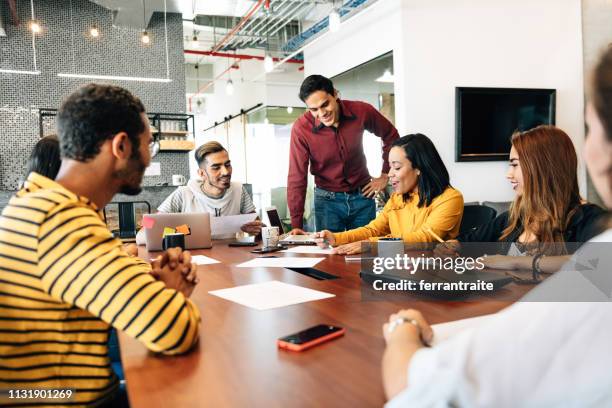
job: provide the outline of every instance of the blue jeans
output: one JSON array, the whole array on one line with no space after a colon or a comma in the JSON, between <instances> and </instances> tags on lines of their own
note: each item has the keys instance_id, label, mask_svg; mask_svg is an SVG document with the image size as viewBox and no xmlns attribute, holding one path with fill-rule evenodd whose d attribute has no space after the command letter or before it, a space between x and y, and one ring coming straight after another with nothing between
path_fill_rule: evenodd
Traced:
<instances>
[{"instance_id":1,"label":"blue jeans","mask_svg":"<svg viewBox=\"0 0 612 408\"><path fill-rule=\"evenodd\" d=\"M316 187L315 186L314 193L315 219L316 229L319 230L327 229L333 232L340 232L360 227L365 225L375 218L375 200L366 197L360 192L353 193L333 192Z\"/></svg>"}]
</instances>

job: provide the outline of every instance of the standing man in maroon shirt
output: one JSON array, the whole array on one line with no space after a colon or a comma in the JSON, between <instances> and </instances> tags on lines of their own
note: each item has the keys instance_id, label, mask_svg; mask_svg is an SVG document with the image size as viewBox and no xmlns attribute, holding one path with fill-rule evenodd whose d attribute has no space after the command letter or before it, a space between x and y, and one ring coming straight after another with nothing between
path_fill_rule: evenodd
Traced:
<instances>
[{"instance_id":1,"label":"standing man in maroon shirt","mask_svg":"<svg viewBox=\"0 0 612 408\"><path fill-rule=\"evenodd\" d=\"M399 136L394 126L372 106L364 102L340 100L331 80L320 75L311 75L304 80L301 86L299 96L305 103L309 111L297 120L292 127L287 195L293 233L302 233L308 167L315 177L314 206L316 230L327 229L334 232L338 232L363 226L375 218L375 205L374 196L386 187L388 180L388 154L392 144ZM383 161L382 171L380 177L371 177L368 171L362 142L364 129L383 139L382 153Z\"/></svg>"}]
</instances>

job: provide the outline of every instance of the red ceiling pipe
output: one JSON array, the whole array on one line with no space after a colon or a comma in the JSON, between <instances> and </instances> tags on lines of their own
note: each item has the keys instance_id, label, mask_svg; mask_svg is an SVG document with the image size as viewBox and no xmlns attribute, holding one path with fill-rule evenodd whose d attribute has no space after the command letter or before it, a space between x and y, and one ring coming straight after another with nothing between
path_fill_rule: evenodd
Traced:
<instances>
[{"instance_id":1,"label":"red ceiling pipe","mask_svg":"<svg viewBox=\"0 0 612 408\"><path fill-rule=\"evenodd\" d=\"M216 57L233 58L243 60L264 60L263 56L250 55L246 54L239 54L220 52L207 51L193 50L184 50L184 54L190 54L210 56ZM300 64L303 64L303 60L295 59L291 59L285 62ZM276 61L280 61L280 58L272 58Z\"/></svg>"},{"instance_id":2,"label":"red ceiling pipe","mask_svg":"<svg viewBox=\"0 0 612 408\"><path fill-rule=\"evenodd\" d=\"M240 21L220 42L213 46L212 51L214 52L219 51L224 44L240 30L244 25L261 6L264 2L264 0L259 0L253 7ZM267 4L266 4L269 8L269 0L265 0Z\"/></svg>"}]
</instances>

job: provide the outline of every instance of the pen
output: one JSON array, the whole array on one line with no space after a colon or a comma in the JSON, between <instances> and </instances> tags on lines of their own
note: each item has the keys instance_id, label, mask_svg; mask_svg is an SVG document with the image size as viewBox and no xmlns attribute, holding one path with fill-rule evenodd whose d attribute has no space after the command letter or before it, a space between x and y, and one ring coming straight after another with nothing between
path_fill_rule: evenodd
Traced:
<instances>
[{"instance_id":1,"label":"pen","mask_svg":"<svg viewBox=\"0 0 612 408\"><path fill-rule=\"evenodd\" d=\"M332 249L332 247L327 238L323 238L323 244L325 244L325 247L321 249ZM316 235L317 233L318 232L314 232L311 237L313 239L317 239Z\"/></svg>"},{"instance_id":2,"label":"pen","mask_svg":"<svg viewBox=\"0 0 612 408\"><path fill-rule=\"evenodd\" d=\"M446 242L438 235L429 227L426 228L426 229L438 242L442 243Z\"/></svg>"}]
</instances>

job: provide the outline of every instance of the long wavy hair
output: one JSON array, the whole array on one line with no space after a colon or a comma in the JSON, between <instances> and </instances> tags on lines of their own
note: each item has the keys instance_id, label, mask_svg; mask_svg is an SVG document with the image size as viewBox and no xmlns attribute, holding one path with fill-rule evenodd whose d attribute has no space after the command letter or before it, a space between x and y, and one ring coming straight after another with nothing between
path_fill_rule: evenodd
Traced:
<instances>
[{"instance_id":1,"label":"long wavy hair","mask_svg":"<svg viewBox=\"0 0 612 408\"><path fill-rule=\"evenodd\" d=\"M500 241L509 236L519 225L535 234L538 243L564 242L564 234L572 217L581 202L577 177L577 157L575 149L568 135L562 130L554 126L543 125L524 132L516 132L512 135L511 142L518 154L523 176L523 194L516 197L510 208L509 224L500 237Z\"/></svg>"}]
</instances>

